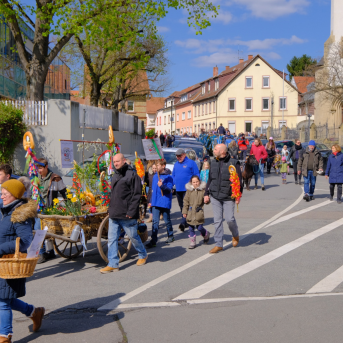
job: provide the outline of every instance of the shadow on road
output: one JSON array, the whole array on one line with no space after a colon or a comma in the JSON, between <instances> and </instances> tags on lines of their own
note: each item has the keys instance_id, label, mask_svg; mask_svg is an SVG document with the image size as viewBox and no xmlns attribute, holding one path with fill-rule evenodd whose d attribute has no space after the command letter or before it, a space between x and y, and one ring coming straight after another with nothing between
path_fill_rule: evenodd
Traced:
<instances>
[{"instance_id":1,"label":"shadow on road","mask_svg":"<svg viewBox=\"0 0 343 343\"><path fill-rule=\"evenodd\" d=\"M238 247L246 247L250 246L254 244L259 245L261 245L269 243L269 240L272 236L265 233L254 233L256 234L251 234L240 242Z\"/></svg>"},{"instance_id":2,"label":"shadow on road","mask_svg":"<svg viewBox=\"0 0 343 343\"><path fill-rule=\"evenodd\" d=\"M43 321L40 331L36 333L32 333L32 323L31 319L27 317L15 320L16 324L22 326L27 325L30 331L29 335L16 341L16 343L25 343L33 341L47 342L51 341L56 342L56 337L48 337L60 334L68 334L72 336L66 336L64 342L87 342L90 337L93 342L100 342L106 331L107 337L112 334L113 342L119 342L118 338L120 338L121 333L116 322L119 320L118 313L111 315L107 315L107 312L97 312L98 308L110 302L115 298L123 297L124 293L119 293L111 296L96 298L81 302L72 304L58 309L45 315ZM120 313L120 317L124 318L124 313ZM104 328L108 324L113 324L116 326L110 325ZM101 328L100 332L95 330ZM71 335L76 333L78 336Z\"/></svg>"}]
</instances>

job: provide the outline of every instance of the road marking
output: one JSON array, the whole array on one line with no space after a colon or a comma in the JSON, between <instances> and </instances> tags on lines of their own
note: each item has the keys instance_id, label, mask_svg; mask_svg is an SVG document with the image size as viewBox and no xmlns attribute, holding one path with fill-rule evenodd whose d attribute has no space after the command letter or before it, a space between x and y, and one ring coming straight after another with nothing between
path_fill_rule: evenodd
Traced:
<instances>
[{"instance_id":1,"label":"road marking","mask_svg":"<svg viewBox=\"0 0 343 343\"><path fill-rule=\"evenodd\" d=\"M336 221L301 237L266 254L258 258L232 270L217 277L185 293L173 299L173 301L193 299L198 299L209 293L234 280L272 261L297 248L335 229L343 224L343 218Z\"/></svg>"},{"instance_id":2,"label":"road marking","mask_svg":"<svg viewBox=\"0 0 343 343\"><path fill-rule=\"evenodd\" d=\"M337 286L343 282L343 266L342 266L312 287L311 289L306 292L307 294L314 293L323 293L330 292L336 288Z\"/></svg>"},{"instance_id":3,"label":"road marking","mask_svg":"<svg viewBox=\"0 0 343 343\"><path fill-rule=\"evenodd\" d=\"M98 311L105 311L112 310L118 307L122 303L141 293L154 286L172 277L190 268L212 256L217 255L208 253L168 273L157 278L117 299L116 299L105 305L99 308ZM251 234L261 229L273 221L277 219L285 213L286 213L294 207L302 200L303 196L304 195L300 194L299 198L292 204L282 211L266 221L262 223L256 227L240 237L240 241L247 237ZM229 242L224 245L224 248L232 244L232 242Z\"/></svg>"},{"instance_id":4,"label":"road marking","mask_svg":"<svg viewBox=\"0 0 343 343\"><path fill-rule=\"evenodd\" d=\"M121 304L117 306L116 310L125 309L140 308L144 308L163 307L171 307L180 306L180 304L176 302L157 302L153 303L141 303L125 304Z\"/></svg>"},{"instance_id":5,"label":"road marking","mask_svg":"<svg viewBox=\"0 0 343 343\"><path fill-rule=\"evenodd\" d=\"M272 300L276 300L300 298L311 298L315 297L334 296L342 296L343 294L343 293L321 293L319 294L307 294L287 295L283 296L263 297L248 297L228 298L224 298L204 299L188 300L187 303L188 304L192 305L197 304L218 303L226 302L247 301L257 301Z\"/></svg>"},{"instance_id":6,"label":"road marking","mask_svg":"<svg viewBox=\"0 0 343 343\"><path fill-rule=\"evenodd\" d=\"M275 225L288 220L295 217L300 215L311 211L326 205L334 203L332 201L328 200L326 201L313 206L311 206L302 210L292 213L281 218L272 223L265 227L271 227L269 226Z\"/></svg>"}]
</instances>

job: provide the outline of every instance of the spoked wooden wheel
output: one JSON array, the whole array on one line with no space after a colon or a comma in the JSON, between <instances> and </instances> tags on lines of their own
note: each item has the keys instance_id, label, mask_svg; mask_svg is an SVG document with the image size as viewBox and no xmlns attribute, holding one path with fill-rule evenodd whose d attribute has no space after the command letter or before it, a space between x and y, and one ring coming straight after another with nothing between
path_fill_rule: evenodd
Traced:
<instances>
[{"instance_id":1,"label":"spoked wooden wheel","mask_svg":"<svg viewBox=\"0 0 343 343\"><path fill-rule=\"evenodd\" d=\"M83 250L83 245L79 242L77 242L73 243L65 241L62 239L58 239L54 238L53 241L54 248L57 254L64 258L71 259L75 258L80 255Z\"/></svg>"},{"instance_id":2,"label":"spoked wooden wheel","mask_svg":"<svg viewBox=\"0 0 343 343\"><path fill-rule=\"evenodd\" d=\"M107 255L108 251L108 246L107 242L108 238L108 232L109 216L106 216L100 225L97 235L97 244L98 250L103 260L107 263L108 263L108 259ZM124 261L128 254L131 248L132 244L131 240L126 241L126 239L123 244L118 244L118 250L119 262L120 262Z\"/></svg>"}]
</instances>

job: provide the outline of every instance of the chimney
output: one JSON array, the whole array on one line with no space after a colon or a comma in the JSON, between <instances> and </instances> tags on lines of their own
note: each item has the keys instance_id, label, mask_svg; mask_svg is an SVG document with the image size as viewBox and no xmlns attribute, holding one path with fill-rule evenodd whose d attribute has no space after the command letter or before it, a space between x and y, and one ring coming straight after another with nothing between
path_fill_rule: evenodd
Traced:
<instances>
[{"instance_id":1,"label":"chimney","mask_svg":"<svg viewBox=\"0 0 343 343\"><path fill-rule=\"evenodd\" d=\"M239 63L243 63L244 61L243 57L242 59L241 57L239 60Z\"/></svg>"},{"instance_id":2,"label":"chimney","mask_svg":"<svg viewBox=\"0 0 343 343\"><path fill-rule=\"evenodd\" d=\"M248 60L249 60L253 59L253 55L248 55Z\"/></svg>"},{"instance_id":3,"label":"chimney","mask_svg":"<svg viewBox=\"0 0 343 343\"><path fill-rule=\"evenodd\" d=\"M228 71L230 68L230 66L226 66L226 69L224 70Z\"/></svg>"},{"instance_id":4,"label":"chimney","mask_svg":"<svg viewBox=\"0 0 343 343\"><path fill-rule=\"evenodd\" d=\"M218 67L216 66L217 67L213 67L213 77L219 76L218 75Z\"/></svg>"}]
</instances>

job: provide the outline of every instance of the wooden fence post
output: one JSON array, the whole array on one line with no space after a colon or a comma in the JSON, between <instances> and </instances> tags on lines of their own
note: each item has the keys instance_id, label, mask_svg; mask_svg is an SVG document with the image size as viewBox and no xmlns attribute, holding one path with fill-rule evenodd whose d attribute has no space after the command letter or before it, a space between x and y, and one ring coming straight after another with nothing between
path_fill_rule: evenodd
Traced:
<instances>
[{"instance_id":1,"label":"wooden fence post","mask_svg":"<svg viewBox=\"0 0 343 343\"><path fill-rule=\"evenodd\" d=\"M269 141L269 139L271 136L271 130L272 130L270 126L268 126L267 131L267 137L266 137Z\"/></svg>"},{"instance_id":2,"label":"wooden fence post","mask_svg":"<svg viewBox=\"0 0 343 343\"><path fill-rule=\"evenodd\" d=\"M300 131L300 136L299 138L301 142L305 142L306 138L306 132L304 127L302 127Z\"/></svg>"},{"instance_id":3,"label":"wooden fence post","mask_svg":"<svg viewBox=\"0 0 343 343\"><path fill-rule=\"evenodd\" d=\"M315 124L313 122L312 125L310 127L310 140L315 140L317 137L317 128Z\"/></svg>"},{"instance_id":4,"label":"wooden fence post","mask_svg":"<svg viewBox=\"0 0 343 343\"><path fill-rule=\"evenodd\" d=\"M287 128L284 124L281 129L281 140L285 140L286 138L286 136Z\"/></svg>"}]
</instances>

